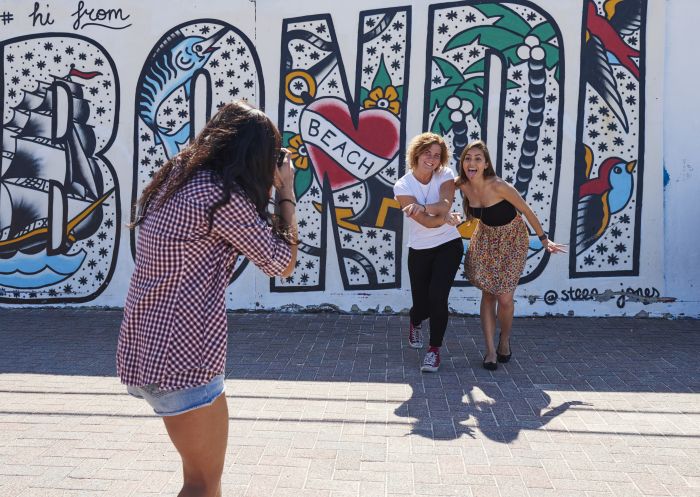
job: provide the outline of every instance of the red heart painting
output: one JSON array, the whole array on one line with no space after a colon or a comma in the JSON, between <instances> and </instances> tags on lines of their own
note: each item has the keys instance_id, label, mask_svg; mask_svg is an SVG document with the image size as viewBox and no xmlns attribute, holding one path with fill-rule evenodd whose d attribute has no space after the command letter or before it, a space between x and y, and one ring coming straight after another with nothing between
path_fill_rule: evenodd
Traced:
<instances>
[{"instance_id":1,"label":"red heart painting","mask_svg":"<svg viewBox=\"0 0 700 497\"><path fill-rule=\"evenodd\" d=\"M360 110L357 129L354 125L347 104L338 98L324 97L313 102L304 109L300 119L301 135L311 160L320 179L327 176L333 190L337 190L358 182L376 174L397 156L400 143L400 120L388 110L378 109Z\"/></svg>"}]
</instances>

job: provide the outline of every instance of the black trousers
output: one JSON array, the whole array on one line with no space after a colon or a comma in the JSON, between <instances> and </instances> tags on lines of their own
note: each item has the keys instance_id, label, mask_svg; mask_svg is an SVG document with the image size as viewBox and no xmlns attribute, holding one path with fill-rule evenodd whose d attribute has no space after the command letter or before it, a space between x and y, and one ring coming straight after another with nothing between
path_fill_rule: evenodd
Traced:
<instances>
[{"instance_id":1,"label":"black trousers","mask_svg":"<svg viewBox=\"0 0 700 497\"><path fill-rule=\"evenodd\" d=\"M448 320L449 309L448 304L449 294L463 255L463 245L460 237L435 247L427 249L417 249L409 248L408 259L408 267L412 297L412 307L410 311L410 319L413 324L419 324L426 319L430 318L430 346L441 347Z\"/></svg>"}]
</instances>

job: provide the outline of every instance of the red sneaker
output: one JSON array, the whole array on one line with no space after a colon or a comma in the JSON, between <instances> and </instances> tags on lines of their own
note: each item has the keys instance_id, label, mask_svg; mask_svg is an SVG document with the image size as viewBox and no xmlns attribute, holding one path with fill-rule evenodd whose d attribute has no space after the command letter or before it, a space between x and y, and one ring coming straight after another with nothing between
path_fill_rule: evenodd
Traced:
<instances>
[{"instance_id":1,"label":"red sneaker","mask_svg":"<svg viewBox=\"0 0 700 497\"><path fill-rule=\"evenodd\" d=\"M410 322L408 338L409 346L412 348L420 349L423 347L422 330L422 324L415 325Z\"/></svg>"},{"instance_id":2,"label":"red sneaker","mask_svg":"<svg viewBox=\"0 0 700 497\"><path fill-rule=\"evenodd\" d=\"M421 372L437 372L439 368L440 364L440 353L438 347L430 347L424 359L423 364L421 367Z\"/></svg>"}]
</instances>

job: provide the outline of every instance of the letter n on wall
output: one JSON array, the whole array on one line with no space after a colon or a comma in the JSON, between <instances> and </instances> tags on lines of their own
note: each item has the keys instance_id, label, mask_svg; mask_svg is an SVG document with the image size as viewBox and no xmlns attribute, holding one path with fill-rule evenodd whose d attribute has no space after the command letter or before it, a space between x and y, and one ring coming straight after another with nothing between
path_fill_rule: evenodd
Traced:
<instances>
[{"instance_id":1,"label":"letter n on wall","mask_svg":"<svg viewBox=\"0 0 700 497\"><path fill-rule=\"evenodd\" d=\"M405 143L405 114L409 65L410 7L362 11L359 19L355 97L351 97L331 17L323 15L286 19L283 24L281 53L279 126L295 167L295 189L300 232L299 256L296 269L289 278L271 280L271 291L323 290L325 285L327 215L331 216L341 275L344 289L378 289L399 287L403 217L393 196L392 186L404 170L402 154Z\"/></svg>"},{"instance_id":2,"label":"letter n on wall","mask_svg":"<svg viewBox=\"0 0 700 497\"><path fill-rule=\"evenodd\" d=\"M647 7L646 0L627 0L623 2L584 1L581 74L574 181L574 191L569 272L572 278L639 274L639 264L644 146L645 50Z\"/></svg>"}]
</instances>

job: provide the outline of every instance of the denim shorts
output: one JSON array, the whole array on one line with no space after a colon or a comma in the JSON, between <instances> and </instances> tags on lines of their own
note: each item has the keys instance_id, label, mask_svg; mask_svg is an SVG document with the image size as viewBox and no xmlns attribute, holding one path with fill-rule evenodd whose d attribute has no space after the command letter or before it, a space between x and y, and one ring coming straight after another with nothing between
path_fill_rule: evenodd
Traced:
<instances>
[{"instance_id":1,"label":"denim shorts","mask_svg":"<svg viewBox=\"0 0 700 497\"><path fill-rule=\"evenodd\" d=\"M143 386L135 386L127 385L127 392L134 397L146 400L158 416L175 416L196 409L210 405L225 391L224 374L213 377L209 383L195 387L178 390L161 390L157 384L151 384Z\"/></svg>"}]
</instances>

